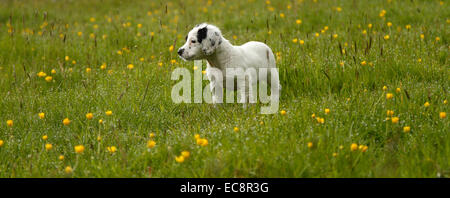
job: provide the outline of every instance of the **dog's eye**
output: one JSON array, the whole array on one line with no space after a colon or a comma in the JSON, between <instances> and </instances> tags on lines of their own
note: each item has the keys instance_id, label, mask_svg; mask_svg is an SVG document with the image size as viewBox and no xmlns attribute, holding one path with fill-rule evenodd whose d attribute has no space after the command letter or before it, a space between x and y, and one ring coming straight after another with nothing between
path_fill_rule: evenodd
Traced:
<instances>
[{"instance_id":1,"label":"dog's eye","mask_svg":"<svg viewBox=\"0 0 450 198\"><path fill-rule=\"evenodd\" d=\"M194 40L190 41L193 43L196 43L196 41Z\"/></svg>"}]
</instances>

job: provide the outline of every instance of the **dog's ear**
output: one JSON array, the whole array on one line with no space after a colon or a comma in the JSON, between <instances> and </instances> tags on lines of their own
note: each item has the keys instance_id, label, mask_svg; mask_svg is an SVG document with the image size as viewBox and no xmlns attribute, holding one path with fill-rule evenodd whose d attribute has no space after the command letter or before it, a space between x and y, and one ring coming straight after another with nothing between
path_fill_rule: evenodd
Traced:
<instances>
[{"instance_id":1,"label":"dog's ear","mask_svg":"<svg viewBox=\"0 0 450 198\"><path fill-rule=\"evenodd\" d=\"M208 56L209 55L213 54L215 51L215 50L221 41L221 37L220 32L214 30L214 28L208 30L207 26L203 27L205 28L200 29L198 33L202 33L200 34L198 34L198 39L200 43L201 41L202 46L202 50L204 54ZM205 34L205 37L200 40L200 36L204 36L202 35ZM201 29L206 29L204 30Z\"/></svg>"}]
</instances>

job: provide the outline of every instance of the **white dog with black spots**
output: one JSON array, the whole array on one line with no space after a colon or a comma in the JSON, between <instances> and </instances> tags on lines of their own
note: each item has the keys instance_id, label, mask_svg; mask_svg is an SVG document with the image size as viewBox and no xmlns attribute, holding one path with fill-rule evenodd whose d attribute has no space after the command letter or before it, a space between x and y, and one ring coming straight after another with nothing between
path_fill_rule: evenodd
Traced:
<instances>
[{"instance_id":1,"label":"white dog with black spots","mask_svg":"<svg viewBox=\"0 0 450 198\"><path fill-rule=\"evenodd\" d=\"M248 101L254 103L256 97L253 97L248 85L253 86L257 81L257 77L258 73L244 72L249 68L254 68L257 72L259 68L276 68L275 58L271 49L265 44L261 42L253 41L248 42L240 46L234 46L226 39L222 35L221 31L216 26L209 24L203 23L196 26L190 31L186 37L186 43L178 49L178 55L183 59L188 61L206 59L207 63L206 75L210 81L210 86L212 97L212 103L223 103L223 85L226 84L225 88L231 90L239 90L240 94L239 103L245 103ZM277 77L276 89L281 90L281 86L278 81L278 71L269 69L267 73L269 74L274 72ZM270 85L270 81L266 77L266 83ZM238 83L242 79L246 83ZM237 84L233 83L237 78ZM232 71L227 68L234 68Z\"/></svg>"}]
</instances>

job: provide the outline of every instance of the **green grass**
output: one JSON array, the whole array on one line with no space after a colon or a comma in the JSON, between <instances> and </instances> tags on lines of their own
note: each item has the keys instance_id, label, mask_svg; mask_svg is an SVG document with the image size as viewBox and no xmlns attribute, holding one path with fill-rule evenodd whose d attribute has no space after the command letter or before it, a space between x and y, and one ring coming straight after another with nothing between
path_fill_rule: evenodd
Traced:
<instances>
[{"instance_id":1,"label":"green grass","mask_svg":"<svg viewBox=\"0 0 450 198\"><path fill-rule=\"evenodd\" d=\"M448 117L440 119L439 112L448 112L449 74L450 2L410 0L324 1L271 1L269 6L265 1L250 0L222 1L187 0L168 3L161 1L45 1L4 1L0 6L0 138L4 142L0 149L0 177L427 177L450 177L450 142ZM177 57L176 50L183 44L185 35L194 25L205 21L217 25L233 44L241 44L253 40L265 42L278 54L277 64L283 88L280 107L286 114L261 115L260 104L251 105L244 110L240 104L224 104L214 108L209 104L173 104L170 95L172 86L178 82L169 79L174 68L185 67L192 71L193 62L184 62ZM184 149L192 154L182 163L177 163L175 159ZM209 144L203 147L196 144L195 133L207 139ZM352 143L369 147L366 152L349 150ZM393 110L399 122L395 124L388 120L386 110ZM54 78L50 83L36 74L42 71ZM74 145L85 145L82 155L74 152ZM152 138L157 146L148 150L146 142ZM109 154L107 146L117 146L117 152ZM323 117L325 121L322 125L310 116ZM63 125L62 120L67 117L72 121L67 127ZM66 166L71 166L74 172L67 174L64 170ZM85 115L91 111L95 117L88 121ZM46 152L45 143L53 144L53 148ZM403 132L403 126L411 126L410 133ZM387 101L385 93L393 93L394 97ZM294 38L305 41L303 45L293 42ZM6 120L13 120L13 127L7 127ZM37 117L40 112L46 113L44 120ZM127 70L127 64L133 64L135 69ZM378 16L383 9L387 12L383 17ZM107 64L106 70L101 69L102 62ZM296 24L296 19L302 19L301 25ZM110 109L114 115L104 115ZM58 155L64 155L65 160L59 160ZM331 109L329 114L324 113L325 108ZM312 148L307 147L308 142L314 143ZM233 127L238 127L240 132L234 132ZM157 136L149 138L151 131ZM321 34L326 25L329 29ZM172 44L175 50L168 51ZM387 22L394 24L388 28Z\"/></svg>"}]
</instances>

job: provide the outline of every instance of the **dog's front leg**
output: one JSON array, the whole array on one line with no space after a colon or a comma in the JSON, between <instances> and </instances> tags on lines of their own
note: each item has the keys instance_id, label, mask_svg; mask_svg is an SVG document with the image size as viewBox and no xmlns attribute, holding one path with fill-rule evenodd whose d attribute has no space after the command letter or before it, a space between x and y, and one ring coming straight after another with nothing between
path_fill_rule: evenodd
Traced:
<instances>
[{"instance_id":1,"label":"dog's front leg","mask_svg":"<svg viewBox=\"0 0 450 198\"><path fill-rule=\"evenodd\" d=\"M238 102L243 104L243 107L246 108L247 104L246 104L248 100L249 96L249 90L248 92L247 82L244 82L243 85L238 83L238 87L237 87L239 91L240 95L239 100Z\"/></svg>"},{"instance_id":2,"label":"dog's front leg","mask_svg":"<svg viewBox=\"0 0 450 198\"><path fill-rule=\"evenodd\" d=\"M224 103L223 102L223 76L221 71L215 68L213 68L208 65L206 70L207 74L207 78L209 79L210 83L210 85L209 83L212 99L212 104Z\"/></svg>"},{"instance_id":3,"label":"dog's front leg","mask_svg":"<svg viewBox=\"0 0 450 198\"><path fill-rule=\"evenodd\" d=\"M210 86L211 93L212 97L212 103L214 104L223 103L223 89L222 85L221 85L216 81L211 81Z\"/></svg>"}]
</instances>

